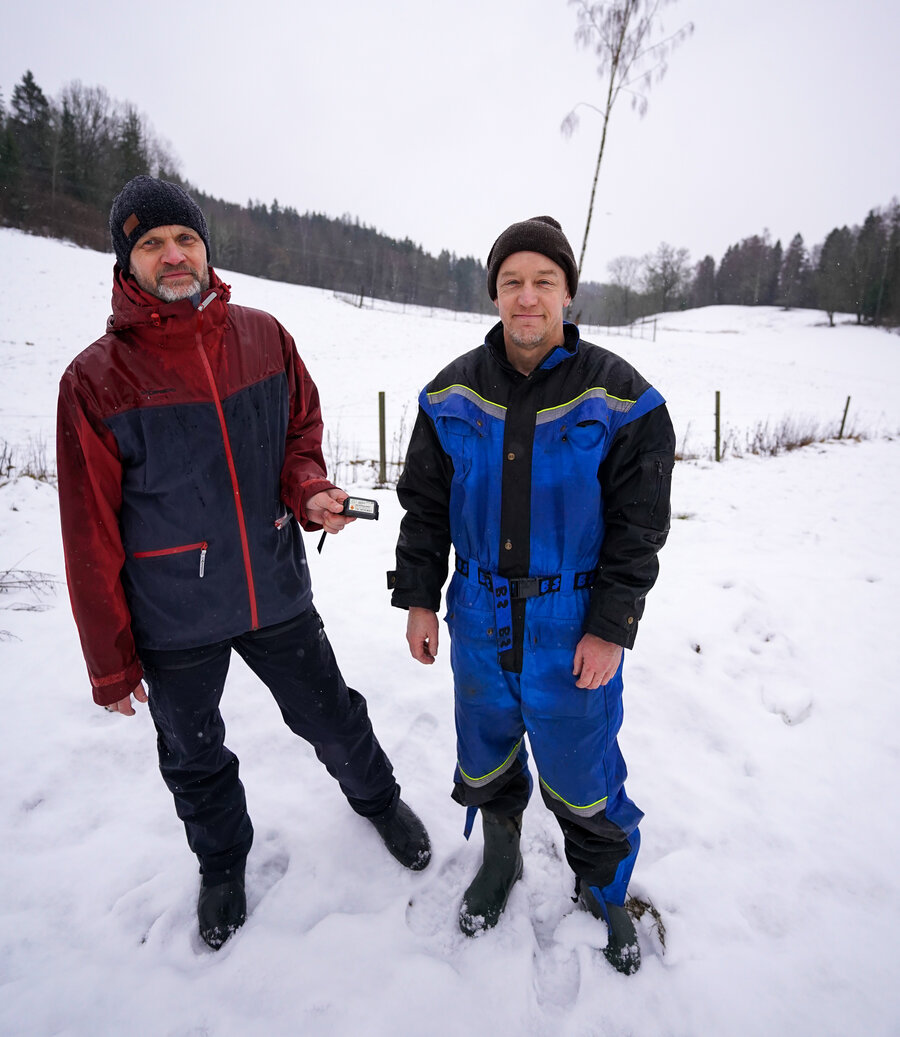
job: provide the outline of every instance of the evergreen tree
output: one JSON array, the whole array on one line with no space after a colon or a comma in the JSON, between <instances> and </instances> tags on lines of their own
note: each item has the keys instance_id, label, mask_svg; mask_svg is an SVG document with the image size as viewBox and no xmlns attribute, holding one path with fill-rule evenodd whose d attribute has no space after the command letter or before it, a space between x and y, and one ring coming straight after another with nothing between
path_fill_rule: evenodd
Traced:
<instances>
[{"instance_id":1,"label":"evergreen tree","mask_svg":"<svg viewBox=\"0 0 900 1037\"><path fill-rule=\"evenodd\" d=\"M12 209L13 205L12 191L18 178L18 159L8 117L0 95L0 215Z\"/></svg>"},{"instance_id":2,"label":"evergreen tree","mask_svg":"<svg viewBox=\"0 0 900 1037\"><path fill-rule=\"evenodd\" d=\"M763 235L753 235L728 249L717 274L716 283L717 298L720 303L736 305L771 305L775 303L781 258L780 242L773 248L769 242L769 232L765 231Z\"/></svg>"},{"instance_id":3,"label":"evergreen tree","mask_svg":"<svg viewBox=\"0 0 900 1037\"><path fill-rule=\"evenodd\" d=\"M74 114L64 98L62 105L55 145L55 153L53 169L54 194L58 191L70 196L76 196L78 190L77 145Z\"/></svg>"},{"instance_id":4,"label":"evergreen tree","mask_svg":"<svg viewBox=\"0 0 900 1037\"><path fill-rule=\"evenodd\" d=\"M765 287L768 281L768 264L770 249L768 242L768 231L764 236L754 235L741 243L740 250L742 261L742 280L740 294L740 300L742 305L758 305L765 302Z\"/></svg>"},{"instance_id":5,"label":"evergreen tree","mask_svg":"<svg viewBox=\"0 0 900 1037\"><path fill-rule=\"evenodd\" d=\"M858 322L873 321L884 275L884 258L887 245L882 216L871 210L856 237L852 265L854 297L854 307Z\"/></svg>"},{"instance_id":6,"label":"evergreen tree","mask_svg":"<svg viewBox=\"0 0 900 1037\"><path fill-rule=\"evenodd\" d=\"M818 263L816 280L818 305L827 312L830 326L834 326L834 312L850 312L853 307L852 265L853 261L854 242L852 233L846 226L840 229L834 229L827 237L822 248Z\"/></svg>"},{"instance_id":7,"label":"evergreen tree","mask_svg":"<svg viewBox=\"0 0 900 1037\"><path fill-rule=\"evenodd\" d=\"M792 238L782 264L780 276L780 300L786 309L802 305L807 291L809 272L809 265L808 258L802 235L798 233Z\"/></svg>"},{"instance_id":8,"label":"evergreen tree","mask_svg":"<svg viewBox=\"0 0 900 1037\"><path fill-rule=\"evenodd\" d=\"M14 87L11 102L10 126L17 155L21 167L28 170L28 175L42 186L49 187L51 179L51 165L53 146L53 132L49 102L29 69L24 75L21 82Z\"/></svg>"},{"instance_id":9,"label":"evergreen tree","mask_svg":"<svg viewBox=\"0 0 900 1037\"><path fill-rule=\"evenodd\" d=\"M873 317L873 322L878 325L883 323L887 324L900 325L900 203L895 198L885 212L883 217L885 237L881 283Z\"/></svg>"},{"instance_id":10,"label":"evergreen tree","mask_svg":"<svg viewBox=\"0 0 900 1037\"><path fill-rule=\"evenodd\" d=\"M783 260L783 251L780 239L778 239L770 251L768 265L768 269L764 287L764 305L775 305L780 297L780 279Z\"/></svg>"},{"instance_id":11,"label":"evergreen tree","mask_svg":"<svg viewBox=\"0 0 900 1037\"><path fill-rule=\"evenodd\" d=\"M733 245L728 247L719 265L715 278L715 294L717 303L721 305L734 305L739 303L742 278L741 273L741 258L739 246Z\"/></svg>"},{"instance_id":12,"label":"evergreen tree","mask_svg":"<svg viewBox=\"0 0 900 1037\"><path fill-rule=\"evenodd\" d=\"M116 179L119 184L123 185L136 176L151 173L150 163L146 146L146 136L141 116L133 105L126 104L119 122L114 146Z\"/></svg>"},{"instance_id":13,"label":"evergreen tree","mask_svg":"<svg viewBox=\"0 0 900 1037\"><path fill-rule=\"evenodd\" d=\"M708 255L697 264L690 293L691 305L695 307L702 307L714 305L717 301L716 294L716 269L715 262L712 256Z\"/></svg>"}]
</instances>

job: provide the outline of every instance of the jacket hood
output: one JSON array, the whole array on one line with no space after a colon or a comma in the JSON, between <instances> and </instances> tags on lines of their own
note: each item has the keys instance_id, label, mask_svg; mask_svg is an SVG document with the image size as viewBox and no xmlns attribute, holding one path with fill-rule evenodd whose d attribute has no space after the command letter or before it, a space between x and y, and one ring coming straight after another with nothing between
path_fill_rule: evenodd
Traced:
<instances>
[{"instance_id":1,"label":"jacket hood","mask_svg":"<svg viewBox=\"0 0 900 1037\"><path fill-rule=\"evenodd\" d=\"M107 321L107 332L117 332L146 328L163 329L166 338L193 331L197 311L192 298L168 303L151 295L140 288L133 276L124 274L117 263L114 268L114 280L112 294L112 312ZM201 302L206 302L211 291L215 296L214 301L207 303L203 308L211 323L224 322L227 304L230 298L230 287L221 280L213 268L209 266L210 287L201 294Z\"/></svg>"}]
</instances>

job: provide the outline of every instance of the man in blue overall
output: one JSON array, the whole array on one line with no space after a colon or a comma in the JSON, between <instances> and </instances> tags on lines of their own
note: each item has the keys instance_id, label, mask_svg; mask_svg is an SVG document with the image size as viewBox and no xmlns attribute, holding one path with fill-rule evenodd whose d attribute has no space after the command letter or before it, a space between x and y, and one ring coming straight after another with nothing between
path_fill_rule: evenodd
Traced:
<instances>
[{"instance_id":1,"label":"man in blue overall","mask_svg":"<svg viewBox=\"0 0 900 1037\"><path fill-rule=\"evenodd\" d=\"M672 426L662 396L622 358L579 339L578 328L562 318L577 289L578 273L571 248L557 221L545 215L514 224L501 233L488 256L488 291L501 316L481 346L451 362L423 391L398 494L405 511L397 547L397 569L389 575L393 605L409 610L407 638L414 659L431 664L438 649L438 611L452 544L456 562L446 601L454 679L458 758L453 799L482 814L484 862L463 897L459 927L470 936L496 925L522 869L520 822L532 788L524 735L535 758L542 798L559 822L581 905L608 925L607 958L618 971L632 974L641 964L636 934L623 902L638 850L641 812L624 793L626 768L616 740L622 719L622 650L632 647L669 527L669 494L675 447Z\"/></svg>"}]
</instances>

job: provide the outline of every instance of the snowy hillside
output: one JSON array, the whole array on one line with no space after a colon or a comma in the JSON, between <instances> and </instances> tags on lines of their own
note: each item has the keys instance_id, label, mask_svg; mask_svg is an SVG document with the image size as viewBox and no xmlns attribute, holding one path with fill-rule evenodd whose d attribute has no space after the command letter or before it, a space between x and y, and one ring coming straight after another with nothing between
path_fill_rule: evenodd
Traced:
<instances>
[{"instance_id":1,"label":"snowy hillside","mask_svg":"<svg viewBox=\"0 0 900 1037\"><path fill-rule=\"evenodd\" d=\"M66 595L54 487L28 478L0 483L0 569L48 573L53 585L12 588L0 595L0 760L0 1034L131 1035L444 1037L514 1035L889 1037L900 1030L895 954L900 915L900 832L889 810L900 776L900 670L893 636L900 609L900 569L895 532L900 467L900 337L844 324L829 330L821 313L716 308L660 317L655 342L586 331L586 337L625 355L668 398L682 450L700 457L676 466L671 535L635 650L626 658L624 746L630 794L646 813L632 892L653 902L665 923L665 949L645 915L641 935L645 966L631 979L613 972L595 948L603 940L594 920L574 910L558 826L535 796L524 820L525 874L498 929L473 942L456 931L457 902L480 857L480 837L462 839L463 811L448 798L455 755L446 629L436 666L420 667L406 653L404 614L390 608L384 583L401 514L393 492L377 490L382 520L355 525L315 555L315 536L307 537L317 601L348 682L361 690L408 799L429 827L436 855L425 873L407 873L385 853L372 829L351 812L309 748L287 732L269 695L235 657L222 706L258 836L248 864L249 922L217 955L195 935L196 868L156 767L154 731L145 706L130 720L93 707ZM337 459L376 456L378 389L387 392L388 440L412 421L417 390L451 357L479 343L490 321L354 308L324 292L221 272L237 302L270 310L289 328L318 386ZM57 379L70 358L102 332L109 305L111 257L0 229L0 438L19 458L52 447ZM851 426L873 438L816 445L778 456L710 461L715 390L722 390L724 422L740 432L795 415L836 428L849 394Z\"/></svg>"}]
</instances>

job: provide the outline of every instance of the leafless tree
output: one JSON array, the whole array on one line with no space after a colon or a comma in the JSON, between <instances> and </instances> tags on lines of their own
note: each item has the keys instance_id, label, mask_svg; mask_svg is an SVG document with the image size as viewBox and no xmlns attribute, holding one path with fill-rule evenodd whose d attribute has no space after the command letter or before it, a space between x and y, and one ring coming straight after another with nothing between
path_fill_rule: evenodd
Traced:
<instances>
[{"instance_id":1,"label":"leafless tree","mask_svg":"<svg viewBox=\"0 0 900 1037\"><path fill-rule=\"evenodd\" d=\"M658 247L655 253L643 256L644 274L644 291L658 301L659 310L663 312L668 310L674 299L688 289L690 277L689 254L686 248L676 248L663 241Z\"/></svg>"},{"instance_id":2,"label":"leafless tree","mask_svg":"<svg viewBox=\"0 0 900 1037\"><path fill-rule=\"evenodd\" d=\"M575 35L576 43L593 51L597 60L597 73L606 86L605 98L600 106L580 101L566 116L561 127L564 134L571 135L578 126L578 108L584 106L598 112L602 119L602 131L591 191L585 230L578 265L579 275L582 268L589 234L599 174L605 147L610 116L620 93L625 92L631 96L633 106L642 117L648 106L647 94L654 82L658 82L666 72L668 56L674 48L693 32L693 23L688 22L670 36L665 36L660 14L662 7L677 0L609 0L605 2L591 2L587 0L568 0L576 9L578 24Z\"/></svg>"},{"instance_id":3,"label":"leafless tree","mask_svg":"<svg viewBox=\"0 0 900 1037\"><path fill-rule=\"evenodd\" d=\"M607 267L610 277L610 283L620 292L623 309L623 323L629 323L629 301L632 293L638 285L641 266L641 261L636 257L623 255L617 257L610 261Z\"/></svg>"}]
</instances>

